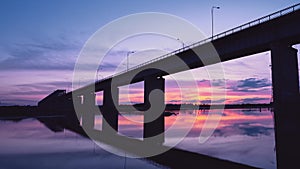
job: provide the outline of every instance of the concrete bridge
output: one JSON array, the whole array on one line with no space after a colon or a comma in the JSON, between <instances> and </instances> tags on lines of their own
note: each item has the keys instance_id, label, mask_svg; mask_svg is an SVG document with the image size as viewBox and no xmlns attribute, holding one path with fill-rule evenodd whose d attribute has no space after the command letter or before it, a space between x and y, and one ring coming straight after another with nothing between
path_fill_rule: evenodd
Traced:
<instances>
[{"instance_id":1,"label":"concrete bridge","mask_svg":"<svg viewBox=\"0 0 300 169\"><path fill-rule=\"evenodd\" d=\"M100 109L104 119L101 133L95 130L95 133L106 137L99 137L99 140L110 142L111 140L106 138L117 139L121 139L115 135L118 131L118 108L119 92L118 87L139 82L144 81L144 110L150 110L150 107L164 107L165 103L164 93L165 91L165 81L163 76L209 65L227 61L266 51L271 51L273 96L274 100L277 168L290 168L298 165L297 161L299 146L299 136L300 122L298 113L299 111L299 78L298 71L297 50L291 46L300 43L300 4L298 4L274 13L209 38L145 63L132 68L128 70L103 79L63 95L62 104L68 107L78 106L80 111L79 116L82 116L82 128L93 131L94 127L95 112L99 111L95 104L95 93L103 90L103 105ZM151 109L152 111L144 114L144 139L151 138L150 142L160 145L164 142L164 121L163 110L155 109ZM204 61L199 59L199 55L203 58L208 58L215 54L219 55L220 61L213 59L208 59ZM162 91L155 94L155 104L150 102L150 95L155 90ZM217 53L212 52L208 49L213 45ZM129 140L128 145L134 142L134 146L140 144L135 141ZM153 116L157 117L154 121L148 122ZM43 107L54 106L50 103ZM179 57L182 62L177 62ZM128 77L134 77L129 80Z\"/></svg>"}]
</instances>

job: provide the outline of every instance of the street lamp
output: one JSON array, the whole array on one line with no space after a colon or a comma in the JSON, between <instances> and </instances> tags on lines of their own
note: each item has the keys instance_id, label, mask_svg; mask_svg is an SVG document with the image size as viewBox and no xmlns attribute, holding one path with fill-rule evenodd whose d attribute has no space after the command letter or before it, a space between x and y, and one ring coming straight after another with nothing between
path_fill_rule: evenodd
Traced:
<instances>
[{"instance_id":1,"label":"street lamp","mask_svg":"<svg viewBox=\"0 0 300 169\"><path fill-rule=\"evenodd\" d=\"M79 85L78 83L80 89L81 86L81 81L82 83L84 78L80 77L79 80Z\"/></svg>"},{"instance_id":2,"label":"street lamp","mask_svg":"<svg viewBox=\"0 0 300 169\"><path fill-rule=\"evenodd\" d=\"M212 25L212 30L211 31L212 35L212 39L213 41L213 36L214 26L214 22L213 13L214 9L220 9L220 7L218 6L212 6L211 11Z\"/></svg>"},{"instance_id":3,"label":"street lamp","mask_svg":"<svg viewBox=\"0 0 300 169\"><path fill-rule=\"evenodd\" d=\"M182 44L182 48L186 47L185 46L184 42L180 39L179 38L175 39L177 40Z\"/></svg>"},{"instance_id":4,"label":"street lamp","mask_svg":"<svg viewBox=\"0 0 300 169\"><path fill-rule=\"evenodd\" d=\"M129 55L135 53L135 51L128 51L127 54L127 72L129 68Z\"/></svg>"},{"instance_id":5,"label":"street lamp","mask_svg":"<svg viewBox=\"0 0 300 169\"><path fill-rule=\"evenodd\" d=\"M103 70L102 69L101 67L98 67L97 72L97 76L96 74L97 78L97 82L99 79L98 78L99 74L99 70ZM102 75L99 76L104 77Z\"/></svg>"},{"instance_id":6,"label":"street lamp","mask_svg":"<svg viewBox=\"0 0 300 169\"><path fill-rule=\"evenodd\" d=\"M66 84L67 84L67 88L66 92L69 92L70 90L69 78L65 78Z\"/></svg>"}]
</instances>

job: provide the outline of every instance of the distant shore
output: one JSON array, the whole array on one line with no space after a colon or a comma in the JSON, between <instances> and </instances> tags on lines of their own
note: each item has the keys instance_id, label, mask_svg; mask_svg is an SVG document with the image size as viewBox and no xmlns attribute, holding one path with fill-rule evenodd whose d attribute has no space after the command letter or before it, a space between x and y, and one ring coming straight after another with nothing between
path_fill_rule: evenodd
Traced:
<instances>
[{"instance_id":1,"label":"distant shore","mask_svg":"<svg viewBox=\"0 0 300 169\"><path fill-rule=\"evenodd\" d=\"M273 107L272 103L270 104L239 104L217 105L204 105L182 104L167 104L166 106L166 110L168 111L183 110L199 110L220 109L261 109L272 109ZM0 117L33 117L45 115L49 115L38 111L38 106L0 106ZM120 105L119 108L122 111L134 111L138 110L143 111L143 105L141 104L137 104L135 105ZM52 113L54 114L49 114L52 115L61 115L54 112ZM102 105L98 107L101 109Z\"/></svg>"},{"instance_id":2,"label":"distant shore","mask_svg":"<svg viewBox=\"0 0 300 169\"><path fill-rule=\"evenodd\" d=\"M273 109L273 105L272 103L268 104L267 103L265 104L236 104L218 105L207 105L209 104L202 105L184 104L167 104L165 110L169 111L178 110L200 110L219 109L261 109ZM144 110L144 106L141 104L138 104L134 105L120 105L119 107L121 111L134 111L138 110L142 111Z\"/></svg>"}]
</instances>

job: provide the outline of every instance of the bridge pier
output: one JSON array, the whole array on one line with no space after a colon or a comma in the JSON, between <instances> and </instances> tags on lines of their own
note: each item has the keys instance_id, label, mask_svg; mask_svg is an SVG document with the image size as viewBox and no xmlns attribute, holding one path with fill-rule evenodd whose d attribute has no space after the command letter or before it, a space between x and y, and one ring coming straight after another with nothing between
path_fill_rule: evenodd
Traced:
<instances>
[{"instance_id":1,"label":"bridge pier","mask_svg":"<svg viewBox=\"0 0 300 169\"><path fill-rule=\"evenodd\" d=\"M73 102L74 112L72 113L75 113L77 117L79 124L81 120L81 124L82 123L82 119L84 111L82 99L83 96L77 96L73 98Z\"/></svg>"},{"instance_id":2,"label":"bridge pier","mask_svg":"<svg viewBox=\"0 0 300 169\"><path fill-rule=\"evenodd\" d=\"M110 134L116 134L118 130L118 117L119 111L118 113L117 107L119 104L119 91L118 87L110 85L107 85L104 90L103 93L103 110L101 111L103 116L102 125L102 129L103 133Z\"/></svg>"},{"instance_id":3,"label":"bridge pier","mask_svg":"<svg viewBox=\"0 0 300 169\"><path fill-rule=\"evenodd\" d=\"M79 115L79 119L74 108L74 104L80 105L81 103L81 99L77 98L73 100L71 97L65 97L64 103L66 108L64 111L65 118L66 120L66 124L69 126L78 126L76 127L80 126L80 117L82 117L82 114Z\"/></svg>"},{"instance_id":4,"label":"bridge pier","mask_svg":"<svg viewBox=\"0 0 300 169\"><path fill-rule=\"evenodd\" d=\"M299 101L299 79L297 54L297 50L288 45L284 43L278 43L272 45L271 49L272 71L273 96L274 104L274 112L276 145L277 167L281 169L289 168L293 168L298 165L298 157L299 157L297 149L300 142L299 135L300 124L299 115L300 102Z\"/></svg>"},{"instance_id":5,"label":"bridge pier","mask_svg":"<svg viewBox=\"0 0 300 169\"><path fill-rule=\"evenodd\" d=\"M144 129L143 134L144 140L148 143L162 144L164 141L164 125L165 127L164 117L163 113L165 109L165 95L164 97L165 89L165 79L161 77L158 77L152 76L150 77L146 77L144 83L144 102L146 110L144 114Z\"/></svg>"},{"instance_id":6,"label":"bridge pier","mask_svg":"<svg viewBox=\"0 0 300 169\"><path fill-rule=\"evenodd\" d=\"M83 95L83 102L82 106L83 110L82 121L82 127L86 130L90 131L94 129L95 110L95 93L93 92L88 92Z\"/></svg>"}]
</instances>

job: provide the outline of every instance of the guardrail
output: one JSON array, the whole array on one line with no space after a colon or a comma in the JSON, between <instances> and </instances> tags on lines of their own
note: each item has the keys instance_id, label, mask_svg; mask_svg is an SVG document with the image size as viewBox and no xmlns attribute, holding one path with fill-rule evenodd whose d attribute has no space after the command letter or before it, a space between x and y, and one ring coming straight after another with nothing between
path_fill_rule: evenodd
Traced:
<instances>
[{"instance_id":1,"label":"guardrail","mask_svg":"<svg viewBox=\"0 0 300 169\"><path fill-rule=\"evenodd\" d=\"M149 64L163 59L177 54L189 49L193 48L212 41L229 35L240 31L251 27L257 25L271 20L288 14L296 11L300 9L300 3L294 5L281 10L268 15L257 19L247 23L231 29L208 38L197 42L192 44L176 50L156 58L150 60L141 64L135 66L128 69L106 77L101 79L96 82L100 82L114 77L125 73Z\"/></svg>"}]
</instances>

